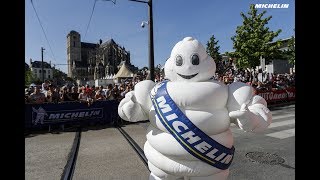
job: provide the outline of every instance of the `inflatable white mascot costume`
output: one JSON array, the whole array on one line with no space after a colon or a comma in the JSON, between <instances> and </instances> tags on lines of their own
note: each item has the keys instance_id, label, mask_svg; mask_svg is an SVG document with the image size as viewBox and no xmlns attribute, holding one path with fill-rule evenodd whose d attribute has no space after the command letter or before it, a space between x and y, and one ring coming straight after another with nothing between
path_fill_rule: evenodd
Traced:
<instances>
[{"instance_id":1,"label":"inflatable white mascot costume","mask_svg":"<svg viewBox=\"0 0 320 180\"><path fill-rule=\"evenodd\" d=\"M266 101L260 96L254 95L252 87L244 83L237 82L227 85L212 79L215 73L216 67L214 60L207 54L205 49L199 41L191 37L186 37L175 45L171 53L170 57L165 64L165 75L168 80L157 84L150 80L141 81L135 85L135 90L127 93L124 99L119 103L118 112L120 117L127 121L135 122L150 119L150 124L147 130L147 140L144 146L144 152L148 161L148 165L151 172L149 179L152 180L186 179L195 180L222 180L227 179L229 172L229 167L232 161L234 152L232 131L229 129L231 121L236 124L245 131L254 132L260 132L266 129L272 121L272 117L271 113L267 107Z\"/></svg>"}]
</instances>

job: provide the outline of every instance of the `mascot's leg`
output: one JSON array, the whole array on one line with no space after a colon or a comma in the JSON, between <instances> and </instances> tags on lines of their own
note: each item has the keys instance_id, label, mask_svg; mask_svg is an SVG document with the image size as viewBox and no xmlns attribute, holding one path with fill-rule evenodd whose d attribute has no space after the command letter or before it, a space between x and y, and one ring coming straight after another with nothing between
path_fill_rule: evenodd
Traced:
<instances>
[{"instance_id":1,"label":"mascot's leg","mask_svg":"<svg viewBox=\"0 0 320 180\"><path fill-rule=\"evenodd\" d=\"M152 164L150 161L148 161L148 165L149 169L151 172L149 178L149 180L183 180L183 177L174 176L166 173Z\"/></svg>"},{"instance_id":2,"label":"mascot's leg","mask_svg":"<svg viewBox=\"0 0 320 180\"><path fill-rule=\"evenodd\" d=\"M229 169L227 169L225 170L213 175L204 177L189 177L189 180L227 180L229 173Z\"/></svg>"}]
</instances>

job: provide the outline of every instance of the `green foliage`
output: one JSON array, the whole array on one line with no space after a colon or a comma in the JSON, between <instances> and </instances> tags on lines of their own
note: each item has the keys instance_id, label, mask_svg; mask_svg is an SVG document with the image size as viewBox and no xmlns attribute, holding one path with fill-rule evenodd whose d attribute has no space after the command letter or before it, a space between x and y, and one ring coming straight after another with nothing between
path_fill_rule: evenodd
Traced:
<instances>
[{"instance_id":1,"label":"green foliage","mask_svg":"<svg viewBox=\"0 0 320 180\"><path fill-rule=\"evenodd\" d=\"M210 57L211 56L214 59L216 63L221 61L222 59L222 57L219 52L220 46L217 45L219 41L220 40L216 40L216 38L212 35L206 45L207 45L206 51Z\"/></svg>"},{"instance_id":2,"label":"green foliage","mask_svg":"<svg viewBox=\"0 0 320 180\"><path fill-rule=\"evenodd\" d=\"M71 79L67 79L67 75L67 74L58 69L54 68L52 69L53 71L53 82L58 85L62 85L64 84L66 80L69 80L73 82L74 81L71 77Z\"/></svg>"},{"instance_id":3,"label":"green foliage","mask_svg":"<svg viewBox=\"0 0 320 180\"><path fill-rule=\"evenodd\" d=\"M237 27L236 31L236 35L231 38L235 52L227 53L232 57L236 58L236 62L237 67L242 68L252 68L260 65L260 56L265 58L267 64L273 59L281 57L282 52L278 49L281 47L281 42L277 41L274 43L270 43L278 36L281 31L280 29L275 32L270 30L266 26L272 17L272 16L265 18L262 17L266 14L266 10L259 14L257 12L253 3L250 7L250 10L247 14L241 13L243 20L243 24Z\"/></svg>"},{"instance_id":4,"label":"green foliage","mask_svg":"<svg viewBox=\"0 0 320 180\"><path fill-rule=\"evenodd\" d=\"M68 76L64 77L64 81L70 83L76 83L76 80L70 77L66 77Z\"/></svg>"},{"instance_id":5,"label":"green foliage","mask_svg":"<svg viewBox=\"0 0 320 180\"><path fill-rule=\"evenodd\" d=\"M63 72L58 69L53 68L52 71L53 69L53 78L63 78L67 77L67 74Z\"/></svg>"},{"instance_id":6,"label":"green foliage","mask_svg":"<svg viewBox=\"0 0 320 180\"><path fill-rule=\"evenodd\" d=\"M288 43L288 49L289 50L285 51L286 59L288 59L289 63L293 65L295 65L295 38L292 36Z\"/></svg>"},{"instance_id":7,"label":"green foliage","mask_svg":"<svg viewBox=\"0 0 320 180\"><path fill-rule=\"evenodd\" d=\"M224 66L222 64L222 57L219 51L220 50L220 46L218 46L218 44L219 40L215 40L217 39L212 35L206 45L206 51L210 57L211 56L214 60L215 62L217 67L216 71L218 74L222 74L224 71Z\"/></svg>"},{"instance_id":8,"label":"green foliage","mask_svg":"<svg viewBox=\"0 0 320 180\"><path fill-rule=\"evenodd\" d=\"M38 79L40 78L34 78L36 79L32 82L37 85L41 85L43 83L42 80Z\"/></svg>"},{"instance_id":9,"label":"green foliage","mask_svg":"<svg viewBox=\"0 0 320 180\"><path fill-rule=\"evenodd\" d=\"M35 76L31 71L30 69L29 69L25 71L25 86L29 86L31 83L35 83L36 79L37 80Z\"/></svg>"}]
</instances>

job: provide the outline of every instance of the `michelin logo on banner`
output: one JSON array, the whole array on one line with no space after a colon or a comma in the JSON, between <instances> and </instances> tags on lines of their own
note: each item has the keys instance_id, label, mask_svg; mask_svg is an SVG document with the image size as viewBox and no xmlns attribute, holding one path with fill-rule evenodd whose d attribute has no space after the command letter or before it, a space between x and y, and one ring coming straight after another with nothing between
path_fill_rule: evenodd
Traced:
<instances>
[{"instance_id":1,"label":"michelin logo on banner","mask_svg":"<svg viewBox=\"0 0 320 180\"><path fill-rule=\"evenodd\" d=\"M72 110L52 111L47 111L40 106L38 109L32 107L32 122L35 126L36 125L40 122L40 124L44 124L45 122L49 122L54 120L56 122L69 120L87 118L102 118L103 116L103 108L80 109Z\"/></svg>"}]
</instances>

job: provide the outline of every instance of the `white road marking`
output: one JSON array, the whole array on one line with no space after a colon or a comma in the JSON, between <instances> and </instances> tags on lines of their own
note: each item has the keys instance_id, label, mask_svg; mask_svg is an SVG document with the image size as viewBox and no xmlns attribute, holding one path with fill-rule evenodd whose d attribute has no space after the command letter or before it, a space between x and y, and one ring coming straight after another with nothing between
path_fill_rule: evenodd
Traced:
<instances>
[{"instance_id":1,"label":"white road marking","mask_svg":"<svg viewBox=\"0 0 320 180\"><path fill-rule=\"evenodd\" d=\"M267 128L272 128L288 125L295 124L295 120L287 120L285 121L275 122L271 123L269 127Z\"/></svg>"},{"instance_id":2,"label":"white road marking","mask_svg":"<svg viewBox=\"0 0 320 180\"><path fill-rule=\"evenodd\" d=\"M295 115L291 114L284 114L282 115L275 115L274 114L272 122L273 121L270 125L267 130L270 129L274 128L281 127L285 128L285 126L294 125L295 123ZM275 132L274 129L272 133L264 134L266 136L272 137L274 138L283 139L295 136L295 128L289 127L293 129L289 129L278 131ZM231 123L231 129L234 135L234 137L238 137L241 134L246 133L235 125L236 124ZM287 118L290 120L285 120L283 119Z\"/></svg>"},{"instance_id":3,"label":"white road marking","mask_svg":"<svg viewBox=\"0 0 320 180\"><path fill-rule=\"evenodd\" d=\"M295 136L295 128L291 129L289 129L285 130L272 133L266 134L266 136L275 137L273 138L283 139L288 138L294 136Z\"/></svg>"},{"instance_id":4,"label":"white road marking","mask_svg":"<svg viewBox=\"0 0 320 180\"><path fill-rule=\"evenodd\" d=\"M276 119L286 118L290 117L295 118L295 115L289 114L286 114L282 115L272 115L272 120L278 120Z\"/></svg>"}]
</instances>

